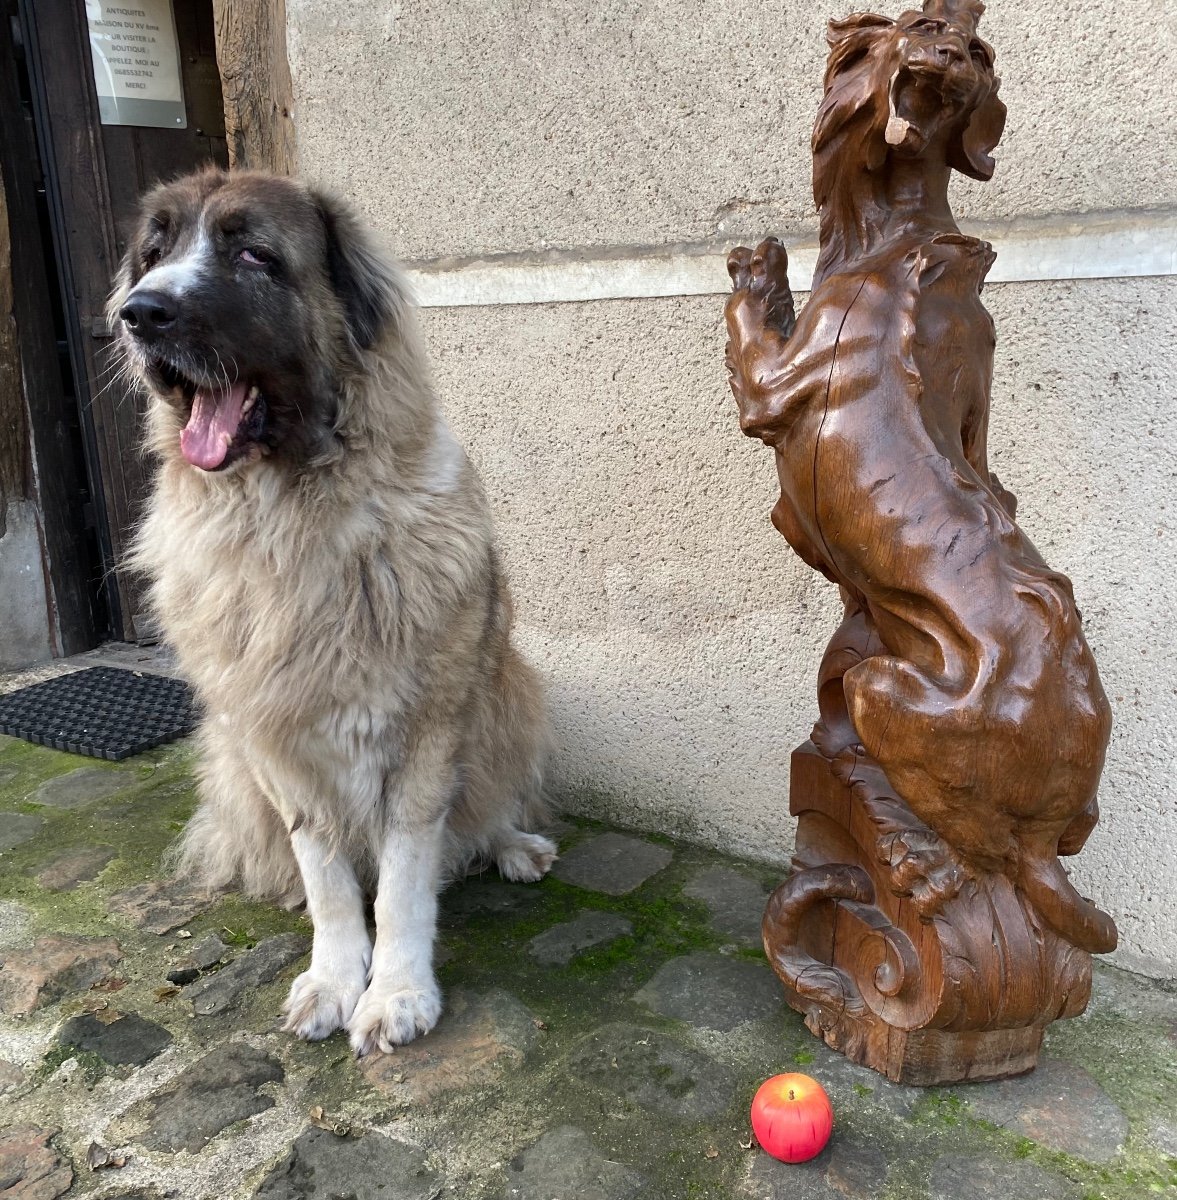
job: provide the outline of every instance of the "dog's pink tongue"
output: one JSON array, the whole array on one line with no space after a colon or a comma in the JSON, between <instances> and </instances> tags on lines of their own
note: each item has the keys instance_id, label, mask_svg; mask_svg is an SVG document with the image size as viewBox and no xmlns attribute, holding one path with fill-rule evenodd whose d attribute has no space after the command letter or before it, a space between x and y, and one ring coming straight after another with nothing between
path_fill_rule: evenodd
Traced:
<instances>
[{"instance_id":1,"label":"dog's pink tongue","mask_svg":"<svg viewBox=\"0 0 1177 1200\"><path fill-rule=\"evenodd\" d=\"M188 462L204 470L212 470L221 465L240 424L247 391L246 383L239 382L224 390L212 391L198 390L195 395L190 416L180 438L181 451Z\"/></svg>"}]
</instances>

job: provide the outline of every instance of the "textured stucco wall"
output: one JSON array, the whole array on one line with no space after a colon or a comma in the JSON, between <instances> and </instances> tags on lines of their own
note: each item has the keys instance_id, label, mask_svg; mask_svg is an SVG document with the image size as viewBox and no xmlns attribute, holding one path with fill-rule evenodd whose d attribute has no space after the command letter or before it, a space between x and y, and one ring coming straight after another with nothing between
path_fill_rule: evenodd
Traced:
<instances>
[{"instance_id":1,"label":"textured stucco wall","mask_svg":"<svg viewBox=\"0 0 1177 1200\"><path fill-rule=\"evenodd\" d=\"M722 367L721 296L427 310L422 316L447 412L481 468L496 509L518 604L521 638L548 678L559 743L553 783L584 810L782 862L789 856L788 755L812 725L817 661L838 616L835 590L802 566L767 522L775 494L771 454L739 435ZM287 0L300 158L307 175L352 197L404 259L434 260L559 248L609 253L610 247L670 246L812 229L808 139L821 82L825 17L855 6L803 0L787 7L680 0L600 5ZM1123 961L1158 973L1177 971L1177 789L1169 765L1177 748L1177 695L1168 643L1169 584L1177 575L1175 496L1177 278L992 285L985 292L999 335L990 450L996 470L1021 499L1020 518L1052 565L1071 574L1117 720L1103 788L1104 820L1073 869L1077 882L1120 921ZM953 201L962 219L999 224L1015 218L1177 207L1177 129L1160 70L1177 52L1177 31L1143 0L1117 6L1080 0L1048 6L992 5L982 31L996 46L1010 118L992 184L957 183Z\"/></svg>"},{"instance_id":2,"label":"textured stucco wall","mask_svg":"<svg viewBox=\"0 0 1177 1200\"><path fill-rule=\"evenodd\" d=\"M812 223L808 140L821 88L826 18L870 5L833 0L722 0L615 0L522 4L500 1L287 0L300 158L304 167L351 196L388 231L404 258L564 247L673 243ZM1153 206L1177 201L1177 125L1168 78L1177 55L1177 24L1149 0L1063 0L1050 4L992 3L980 31L995 47L1010 117L999 153L1000 177L991 186L961 182L960 210L977 220ZM905 4L877 5L895 16Z\"/></svg>"},{"instance_id":3,"label":"textured stucco wall","mask_svg":"<svg viewBox=\"0 0 1177 1200\"><path fill-rule=\"evenodd\" d=\"M495 504L525 645L548 679L558 739L552 777L579 808L760 857L788 858L794 826L787 814L788 754L813 725L817 661L840 613L834 588L802 565L767 521L777 491L771 453L740 434L724 378L719 298L429 310L423 316L441 393L451 419L482 470ZM1019 520L1052 566L1070 574L1116 720L1102 791L1103 820L1073 868L1078 885L1117 915L1127 961L1159 969L1177 962L1177 783L1170 765L1177 754L1177 691L1167 630L1177 569L1176 347L1177 279L998 285L985 291L999 337L990 444L992 465L1020 501Z\"/></svg>"}]
</instances>

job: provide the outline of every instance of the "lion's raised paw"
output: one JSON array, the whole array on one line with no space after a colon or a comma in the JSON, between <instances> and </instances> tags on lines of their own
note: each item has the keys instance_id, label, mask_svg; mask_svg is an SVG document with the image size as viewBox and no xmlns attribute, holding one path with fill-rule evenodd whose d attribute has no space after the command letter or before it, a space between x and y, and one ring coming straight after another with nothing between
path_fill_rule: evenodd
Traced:
<instances>
[{"instance_id":1,"label":"lion's raised paw","mask_svg":"<svg viewBox=\"0 0 1177 1200\"><path fill-rule=\"evenodd\" d=\"M773 236L761 242L754 251L742 246L731 251L726 262L733 284L733 300L741 304L761 309L761 319L764 324L775 326L787 336L795 320L795 308L788 277L788 254L783 244Z\"/></svg>"}]
</instances>

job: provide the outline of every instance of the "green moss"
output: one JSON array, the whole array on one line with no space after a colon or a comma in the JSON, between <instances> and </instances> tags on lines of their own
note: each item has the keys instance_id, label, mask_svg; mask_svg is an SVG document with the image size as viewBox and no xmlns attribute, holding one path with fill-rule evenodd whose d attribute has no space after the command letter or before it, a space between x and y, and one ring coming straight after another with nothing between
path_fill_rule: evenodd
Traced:
<instances>
[{"instance_id":1,"label":"green moss","mask_svg":"<svg viewBox=\"0 0 1177 1200\"><path fill-rule=\"evenodd\" d=\"M291 1039L287 1055L287 1063L307 1072L308 1077L303 1087L307 1108L318 1105L337 1122L358 1128L391 1118L396 1111L389 1106L388 1099L370 1085L356 1068L355 1057L344 1032L339 1032L320 1042L308 1043Z\"/></svg>"},{"instance_id":2,"label":"green moss","mask_svg":"<svg viewBox=\"0 0 1177 1200\"><path fill-rule=\"evenodd\" d=\"M83 1077L90 1087L107 1072L108 1066L102 1058L94 1052L84 1050L76 1046L67 1044L55 1044L45 1055L35 1074L37 1080L42 1081L50 1076L65 1063L72 1059L77 1061Z\"/></svg>"},{"instance_id":3,"label":"green moss","mask_svg":"<svg viewBox=\"0 0 1177 1200\"><path fill-rule=\"evenodd\" d=\"M1112 1013L1095 1013L1077 1020L1057 1022L1048 1032L1047 1052L1056 1057L1063 1057L1082 1066L1094 1077L1130 1118L1146 1118L1156 1113L1177 1111L1177 1070L1166 1024L1154 1019L1153 1023Z\"/></svg>"},{"instance_id":4,"label":"green moss","mask_svg":"<svg viewBox=\"0 0 1177 1200\"><path fill-rule=\"evenodd\" d=\"M707 907L682 895L683 884L704 865L730 865L771 885L781 873L643 833L651 841L674 846L674 861L628 896L609 897L550 878L535 886L509 885L492 876L461 882L443 897L442 944L454 955L440 970L444 987L507 988L546 1023L545 1032L522 1066L508 1067L487 1087L455 1092L417 1112L426 1138L493 1138L512 1151L536 1131L569 1122L589 1131L602 1153L638 1168L651 1182L651 1194L723 1200L735 1194L749 1158L736 1147L747 1135L747 1104L772 1064L806 1066L816 1059L798 1015L788 1012L715 1048L738 1078L732 1102L714 1121L680 1126L595 1089L568 1072L568 1053L588 1032L610 1021L631 1021L685 1040L683 1027L634 1003L633 995L669 958L699 950L716 950L727 940L711 931ZM180 948L173 942L113 925L105 910L111 893L159 875L161 858L195 805L190 748L174 746L134 760L133 776L117 795L77 810L36 809L46 822L37 837L0 859L0 896L29 906L37 933L52 930L117 934L126 952L127 985L117 1000L121 1009L140 1012L167 1024L182 1047L204 1050L205 1039L222 1039L227 1028L271 1036L288 1069L288 1086L307 1107L317 1104L357 1129L396 1119L401 1110L363 1080L342 1033L314 1045L272 1034L289 981L306 963L291 964L275 981L244 996L231 1019L192 1019L182 995L156 1006L155 993ZM1122 1156L1101 1167L1049 1151L1028 1139L975 1119L957 1094L929 1091L905 1120L876 1103L873 1089L859 1083L839 1101L839 1137L885 1146L892 1173L880 1200L919 1200L927 1194L927 1163L944 1154L979 1153L1032 1162L1070 1179L1092 1200L1136 1200L1177 1188L1177 1161L1159 1155L1143 1141L1143 1121L1177 1107L1177 1073L1165 1023L1103 1014L1052 1027L1048 1052L1085 1066L1128 1113L1134 1129ZM212 932L242 950L275 933L311 930L301 915L229 895L187 925L195 938ZM632 933L577 955L565 968L539 965L526 950L529 939L587 908L615 913L632 922ZM0 809L29 811L28 795L41 781L90 762L0 738L0 766L17 766L17 775L0 788ZM119 854L96 880L57 896L36 885L35 871L62 848L97 843L115 846ZM37 1070L38 1082L75 1057L89 1082L113 1074L95 1054L54 1046ZM566 847L608 828L595 820L580 820L562 840ZM468 1195L489 1197L502 1191L496 1182L472 1180ZM621 811L618 799L595 793L596 812ZM736 949L737 956L764 961L758 948Z\"/></svg>"},{"instance_id":5,"label":"green moss","mask_svg":"<svg viewBox=\"0 0 1177 1200\"><path fill-rule=\"evenodd\" d=\"M219 935L227 946L243 947L251 950L256 944L257 938L253 935L251 930L245 929L233 929L226 925L222 925Z\"/></svg>"},{"instance_id":6,"label":"green moss","mask_svg":"<svg viewBox=\"0 0 1177 1200\"><path fill-rule=\"evenodd\" d=\"M762 947L754 946L741 946L729 951L733 957L746 960L762 962L768 962L767 957Z\"/></svg>"},{"instance_id":7,"label":"green moss","mask_svg":"<svg viewBox=\"0 0 1177 1200\"><path fill-rule=\"evenodd\" d=\"M311 933L310 921L303 913L290 911L231 894L207 912L189 922L186 927L196 939L207 933L216 933L227 946L250 949L263 939L282 933L295 932Z\"/></svg>"},{"instance_id":8,"label":"green moss","mask_svg":"<svg viewBox=\"0 0 1177 1200\"><path fill-rule=\"evenodd\" d=\"M107 798L73 810L34 806L45 823L35 837L0 856L0 899L16 901L31 910L35 934L58 931L86 934L110 933L116 930L107 917L107 898L114 892L159 876L162 857L196 804L191 773L192 751L182 744L151 752L127 764L106 764L21 743L0 748L0 764L19 766L18 776L0 788L0 806L12 811L30 808L22 797L44 780L76 769L81 765L123 771L128 785ZM70 891L53 894L36 883L35 875L64 849L100 844L115 847L117 855L96 879Z\"/></svg>"},{"instance_id":9,"label":"green moss","mask_svg":"<svg viewBox=\"0 0 1177 1200\"><path fill-rule=\"evenodd\" d=\"M587 949L577 954L569 965L570 972L577 976L585 977L608 972L623 963L632 963L638 958L640 942L638 938L633 936L623 936L604 946Z\"/></svg>"},{"instance_id":10,"label":"green moss","mask_svg":"<svg viewBox=\"0 0 1177 1200\"><path fill-rule=\"evenodd\" d=\"M958 1096L947 1092L933 1091L919 1103L909 1120L917 1137L930 1140L937 1154L950 1152L945 1147L953 1147L964 1153L986 1152L1016 1160L1030 1161L1048 1171L1071 1179L1084 1189L1083 1194L1102 1200L1137 1200L1149 1193L1164 1193L1177 1186L1177 1165L1158 1155L1149 1148L1135 1144L1131 1138L1122 1155L1109 1164L1096 1165L1071 1155L1051 1150L1030 1139L971 1115L967 1103Z\"/></svg>"}]
</instances>

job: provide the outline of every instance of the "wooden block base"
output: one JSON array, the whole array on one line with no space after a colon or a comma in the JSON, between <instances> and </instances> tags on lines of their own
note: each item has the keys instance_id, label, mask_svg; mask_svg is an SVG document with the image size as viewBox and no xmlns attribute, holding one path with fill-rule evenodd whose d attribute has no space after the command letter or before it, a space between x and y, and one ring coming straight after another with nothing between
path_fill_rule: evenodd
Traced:
<instances>
[{"instance_id":1,"label":"wooden block base","mask_svg":"<svg viewBox=\"0 0 1177 1200\"><path fill-rule=\"evenodd\" d=\"M766 954L783 982L789 1003L806 1017L807 1026L836 1050L898 1082L922 1086L1015 1076L1034 1068L1047 1024L1083 1012L1090 994L1091 956L1046 928L1009 877L969 866L905 807L879 769L857 757L848 765L825 757L809 742L793 753L790 809L799 818L793 874L770 897L763 924Z\"/></svg>"},{"instance_id":2,"label":"wooden block base","mask_svg":"<svg viewBox=\"0 0 1177 1200\"><path fill-rule=\"evenodd\" d=\"M859 1019L844 1015L827 1028L808 1018L809 1006L804 998L786 986L786 998L792 1007L807 1015L807 1026L833 1049L855 1062L876 1070L894 1082L916 1086L935 1086L949 1083L1001 1079L1029 1072L1036 1066L1044 1035L1042 1025L1011 1029L953 1032L935 1029L899 1030L876 1019Z\"/></svg>"}]
</instances>

